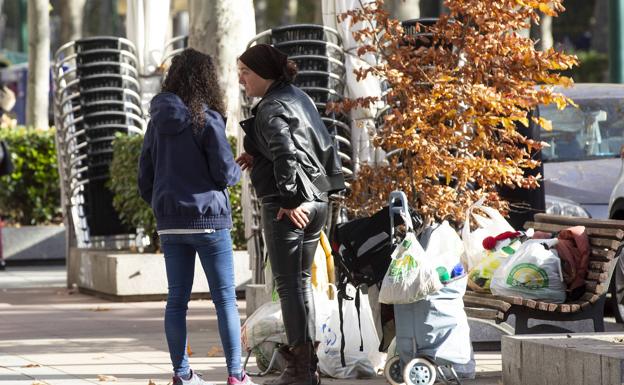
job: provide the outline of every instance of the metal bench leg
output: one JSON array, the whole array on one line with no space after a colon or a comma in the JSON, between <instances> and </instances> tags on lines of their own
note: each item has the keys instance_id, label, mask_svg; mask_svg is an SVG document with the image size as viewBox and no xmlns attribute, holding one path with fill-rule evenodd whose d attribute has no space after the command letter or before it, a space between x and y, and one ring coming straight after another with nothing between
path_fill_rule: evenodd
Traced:
<instances>
[{"instance_id":1,"label":"metal bench leg","mask_svg":"<svg viewBox=\"0 0 624 385\"><path fill-rule=\"evenodd\" d=\"M515 313L515 334L527 334L530 332L528 326L528 318L525 314L519 313Z\"/></svg>"}]
</instances>

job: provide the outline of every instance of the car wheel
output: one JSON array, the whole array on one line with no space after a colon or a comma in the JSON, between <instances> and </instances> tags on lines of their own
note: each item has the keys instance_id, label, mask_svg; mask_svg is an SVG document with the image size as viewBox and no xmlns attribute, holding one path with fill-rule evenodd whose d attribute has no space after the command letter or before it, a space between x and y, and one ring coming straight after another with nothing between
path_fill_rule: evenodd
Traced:
<instances>
[{"instance_id":1,"label":"car wheel","mask_svg":"<svg viewBox=\"0 0 624 385\"><path fill-rule=\"evenodd\" d=\"M610 286L610 296L611 294L610 302L612 310L614 314L615 318L618 323L624 323L624 259L621 255L617 261Z\"/></svg>"}]
</instances>

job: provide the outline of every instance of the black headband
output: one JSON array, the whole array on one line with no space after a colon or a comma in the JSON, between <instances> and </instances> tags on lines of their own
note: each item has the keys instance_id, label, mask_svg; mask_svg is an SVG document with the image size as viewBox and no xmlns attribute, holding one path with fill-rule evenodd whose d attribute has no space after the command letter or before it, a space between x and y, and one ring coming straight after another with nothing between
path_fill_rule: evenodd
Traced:
<instances>
[{"instance_id":1,"label":"black headband","mask_svg":"<svg viewBox=\"0 0 624 385\"><path fill-rule=\"evenodd\" d=\"M268 44L257 44L246 50L238 59L259 76L265 79L280 79L283 75L286 69L287 63L287 55L281 51Z\"/></svg>"}]
</instances>

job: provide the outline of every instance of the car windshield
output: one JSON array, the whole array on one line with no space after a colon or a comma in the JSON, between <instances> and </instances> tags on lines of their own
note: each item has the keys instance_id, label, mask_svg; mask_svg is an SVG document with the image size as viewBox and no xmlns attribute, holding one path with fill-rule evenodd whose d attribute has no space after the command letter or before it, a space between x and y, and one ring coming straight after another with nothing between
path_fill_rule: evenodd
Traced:
<instances>
[{"instance_id":1,"label":"car windshield","mask_svg":"<svg viewBox=\"0 0 624 385\"><path fill-rule=\"evenodd\" d=\"M550 148L543 148L542 153L543 161L548 162L582 160L619 156L621 146L624 144L624 99L584 99L574 98L578 107L570 105L563 110L558 110L554 104L540 107L540 115L544 118L551 121L553 127L552 131L541 130L540 134L543 141L549 144Z\"/></svg>"}]
</instances>

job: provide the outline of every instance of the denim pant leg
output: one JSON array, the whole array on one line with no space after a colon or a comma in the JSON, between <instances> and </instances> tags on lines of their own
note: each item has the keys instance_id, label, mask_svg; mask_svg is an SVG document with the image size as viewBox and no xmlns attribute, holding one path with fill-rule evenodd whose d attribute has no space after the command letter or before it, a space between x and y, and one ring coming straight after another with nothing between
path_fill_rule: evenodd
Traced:
<instances>
[{"instance_id":1,"label":"denim pant leg","mask_svg":"<svg viewBox=\"0 0 624 385\"><path fill-rule=\"evenodd\" d=\"M207 278L212 300L216 308L219 333L226 360L229 375L239 374L242 370L241 363L241 350L240 319L236 300L232 243L229 229L224 229L208 234L192 234L196 241L195 246Z\"/></svg>"},{"instance_id":2,"label":"denim pant leg","mask_svg":"<svg viewBox=\"0 0 624 385\"><path fill-rule=\"evenodd\" d=\"M164 253L168 283L168 294L164 322L166 338L175 375L186 375L190 371L186 346L187 338L186 316L193 283L195 258L196 252L194 246L184 243L183 236L171 235L162 235L161 240L162 249Z\"/></svg>"}]
</instances>

